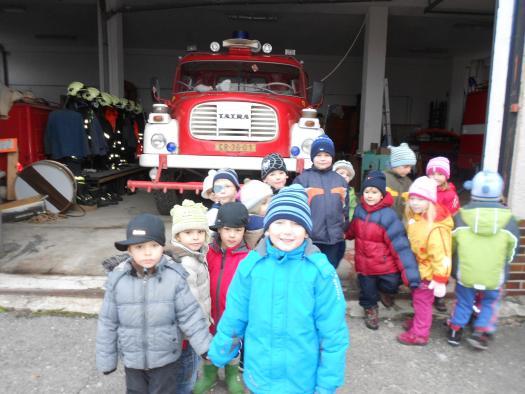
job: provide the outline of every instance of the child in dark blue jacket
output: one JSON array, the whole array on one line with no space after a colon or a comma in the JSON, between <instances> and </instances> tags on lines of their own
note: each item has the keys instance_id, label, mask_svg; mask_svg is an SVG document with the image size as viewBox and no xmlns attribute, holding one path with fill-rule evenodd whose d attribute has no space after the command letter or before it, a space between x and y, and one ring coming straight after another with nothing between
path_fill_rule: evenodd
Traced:
<instances>
[{"instance_id":1,"label":"child in dark blue jacket","mask_svg":"<svg viewBox=\"0 0 525 394\"><path fill-rule=\"evenodd\" d=\"M311 208L313 225L312 238L313 243L325 254L332 265L337 268L345 252L344 230L348 222L347 195L347 184L343 177L332 170L333 159L335 155L335 148L331 139L325 135L321 135L312 143L311 150L312 168L306 170L293 181L303 186L307 190L309 204Z\"/></svg>"}]
</instances>

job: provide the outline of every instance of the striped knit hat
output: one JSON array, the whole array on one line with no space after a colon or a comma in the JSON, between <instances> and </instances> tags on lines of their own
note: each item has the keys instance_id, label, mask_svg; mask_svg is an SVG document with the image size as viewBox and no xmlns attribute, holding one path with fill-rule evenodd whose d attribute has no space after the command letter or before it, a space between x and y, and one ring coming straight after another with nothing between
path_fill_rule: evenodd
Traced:
<instances>
[{"instance_id":1,"label":"striped knit hat","mask_svg":"<svg viewBox=\"0 0 525 394\"><path fill-rule=\"evenodd\" d=\"M233 169L227 168L229 169L222 169L218 170L213 179L213 183L214 185L216 181L220 179L226 179L232 182L235 186L238 191L240 189L240 185L236 171Z\"/></svg>"},{"instance_id":2,"label":"striped knit hat","mask_svg":"<svg viewBox=\"0 0 525 394\"><path fill-rule=\"evenodd\" d=\"M182 203L182 205L176 205L171 209L170 213L172 217L172 237L183 231L190 230L203 230L208 231L208 223L206 214L207 210L205 206L201 203L196 203L191 200L185 199Z\"/></svg>"},{"instance_id":3,"label":"striped knit hat","mask_svg":"<svg viewBox=\"0 0 525 394\"><path fill-rule=\"evenodd\" d=\"M435 180L426 176L423 176L416 179L411 185L408 192L410 196L414 196L430 201L435 204L437 201L437 184Z\"/></svg>"},{"instance_id":4,"label":"striped knit hat","mask_svg":"<svg viewBox=\"0 0 525 394\"><path fill-rule=\"evenodd\" d=\"M412 166L416 164L416 154L412 151L407 143L401 143L398 147L392 146L388 146L391 152L390 157L390 164L392 168L401 166L408 165Z\"/></svg>"},{"instance_id":5,"label":"striped knit hat","mask_svg":"<svg viewBox=\"0 0 525 394\"><path fill-rule=\"evenodd\" d=\"M266 231L273 222L277 220L284 219L293 221L301 225L309 235L311 235L312 229L311 211L308 202L308 198L305 189L300 185L294 184L280 190L272 199L270 203L266 214L264 218L264 230Z\"/></svg>"},{"instance_id":6,"label":"striped knit hat","mask_svg":"<svg viewBox=\"0 0 525 394\"><path fill-rule=\"evenodd\" d=\"M433 174L433 173L437 173L441 174L445 176L447 180L450 178L450 163L447 157L436 157L429 160L426 169L426 175L429 176Z\"/></svg>"}]
</instances>

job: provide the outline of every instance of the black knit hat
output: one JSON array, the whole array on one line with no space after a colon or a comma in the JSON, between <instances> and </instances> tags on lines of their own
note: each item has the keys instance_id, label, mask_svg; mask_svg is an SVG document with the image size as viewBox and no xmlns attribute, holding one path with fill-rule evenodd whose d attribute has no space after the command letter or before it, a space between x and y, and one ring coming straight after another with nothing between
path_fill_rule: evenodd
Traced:
<instances>
[{"instance_id":1,"label":"black knit hat","mask_svg":"<svg viewBox=\"0 0 525 394\"><path fill-rule=\"evenodd\" d=\"M272 153L263 158L261 165L261 180L265 181L264 180L271 172L276 171L282 171L287 172L286 164L283 159L278 153Z\"/></svg>"},{"instance_id":2,"label":"black knit hat","mask_svg":"<svg viewBox=\"0 0 525 394\"><path fill-rule=\"evenodd\" d=\"M386 194L386 180L385 176L383 172L374 170L369 172L366 176L363 182L362 188L362 192L368 187L375 187L380 191L383 196Z\"/></svg>"},{"instance_id":3,"label":"black knit hat","mask_svg":"<svg viewBox=\"0 0 525 394\"><path fill-rule=\"evenodd\" d=\"M154 241L163 246L165 245L165 227L164 223L159 216L146 213L137 216L131 219L127 227L126 240L115 242L115 246L118 250L123 251L127 250L128 246L143 243L150 241Z\"/></svg>"},{"instance_id":4,"label":"black knit hat","mask_svg":"<svg viewBox=\"0 0 525 394\"><path fill-rule=\"evenodd\" d=\"M217 215L216 220L214 225L209 227L213 230L216 230L223 227L230 227L235 228L246 227L248 223L249 215L247 208L240 202L231 202L220 206Z\"/></svg>"}]
</instances>

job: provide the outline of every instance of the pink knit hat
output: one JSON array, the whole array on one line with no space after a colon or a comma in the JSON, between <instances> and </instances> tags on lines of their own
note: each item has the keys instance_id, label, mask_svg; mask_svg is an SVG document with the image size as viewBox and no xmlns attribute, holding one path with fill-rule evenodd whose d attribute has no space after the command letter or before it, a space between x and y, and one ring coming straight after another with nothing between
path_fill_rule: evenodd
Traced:
<instances>
[{"instance_id":1,"label":"pink knit hat","mask_svg":"<svg viewBox=\"0 0 525 394\"><path fill-rule=\"evenodd\" d=\"M435 157L428 162L426 169L426 175L429 176L434 173L438 173L444 175L448 181L450 177L450 164L449 160L445 157Z\"/></svg>"},{"instance_id":2,"label":"pink knit hat","mask_svg":"<svg viewBox=\"0 0 525 394\"><path fill-rule=\"evenodd\" d=\"M416 196L420 198L428 200L434 203L438 202L437 201L437 183L432 179L426 176L423 176L418 178L414 181L410 187L408 192L410 196Z\"/></svg>"}]
</instances>

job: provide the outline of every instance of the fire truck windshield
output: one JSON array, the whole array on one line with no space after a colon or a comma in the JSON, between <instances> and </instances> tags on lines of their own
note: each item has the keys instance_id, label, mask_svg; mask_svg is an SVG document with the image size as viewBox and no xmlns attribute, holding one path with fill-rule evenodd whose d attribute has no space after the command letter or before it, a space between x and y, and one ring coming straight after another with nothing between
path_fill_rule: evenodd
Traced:
<instances>
[{"instance_id":1,"label":"fire truck windshield","mask_svg":"<svg viewBox=\"0 0 525 394\"><path fill-rule=\"evenodd\" d=\"M196 61L183 64L180 71L180 78L175 82L174 93L215 91L224 92L263 93L292 96L305 97L305 90L301 76L301 70L295 66L273 63L236 61Z\"/></svg>"}]
</instances>

